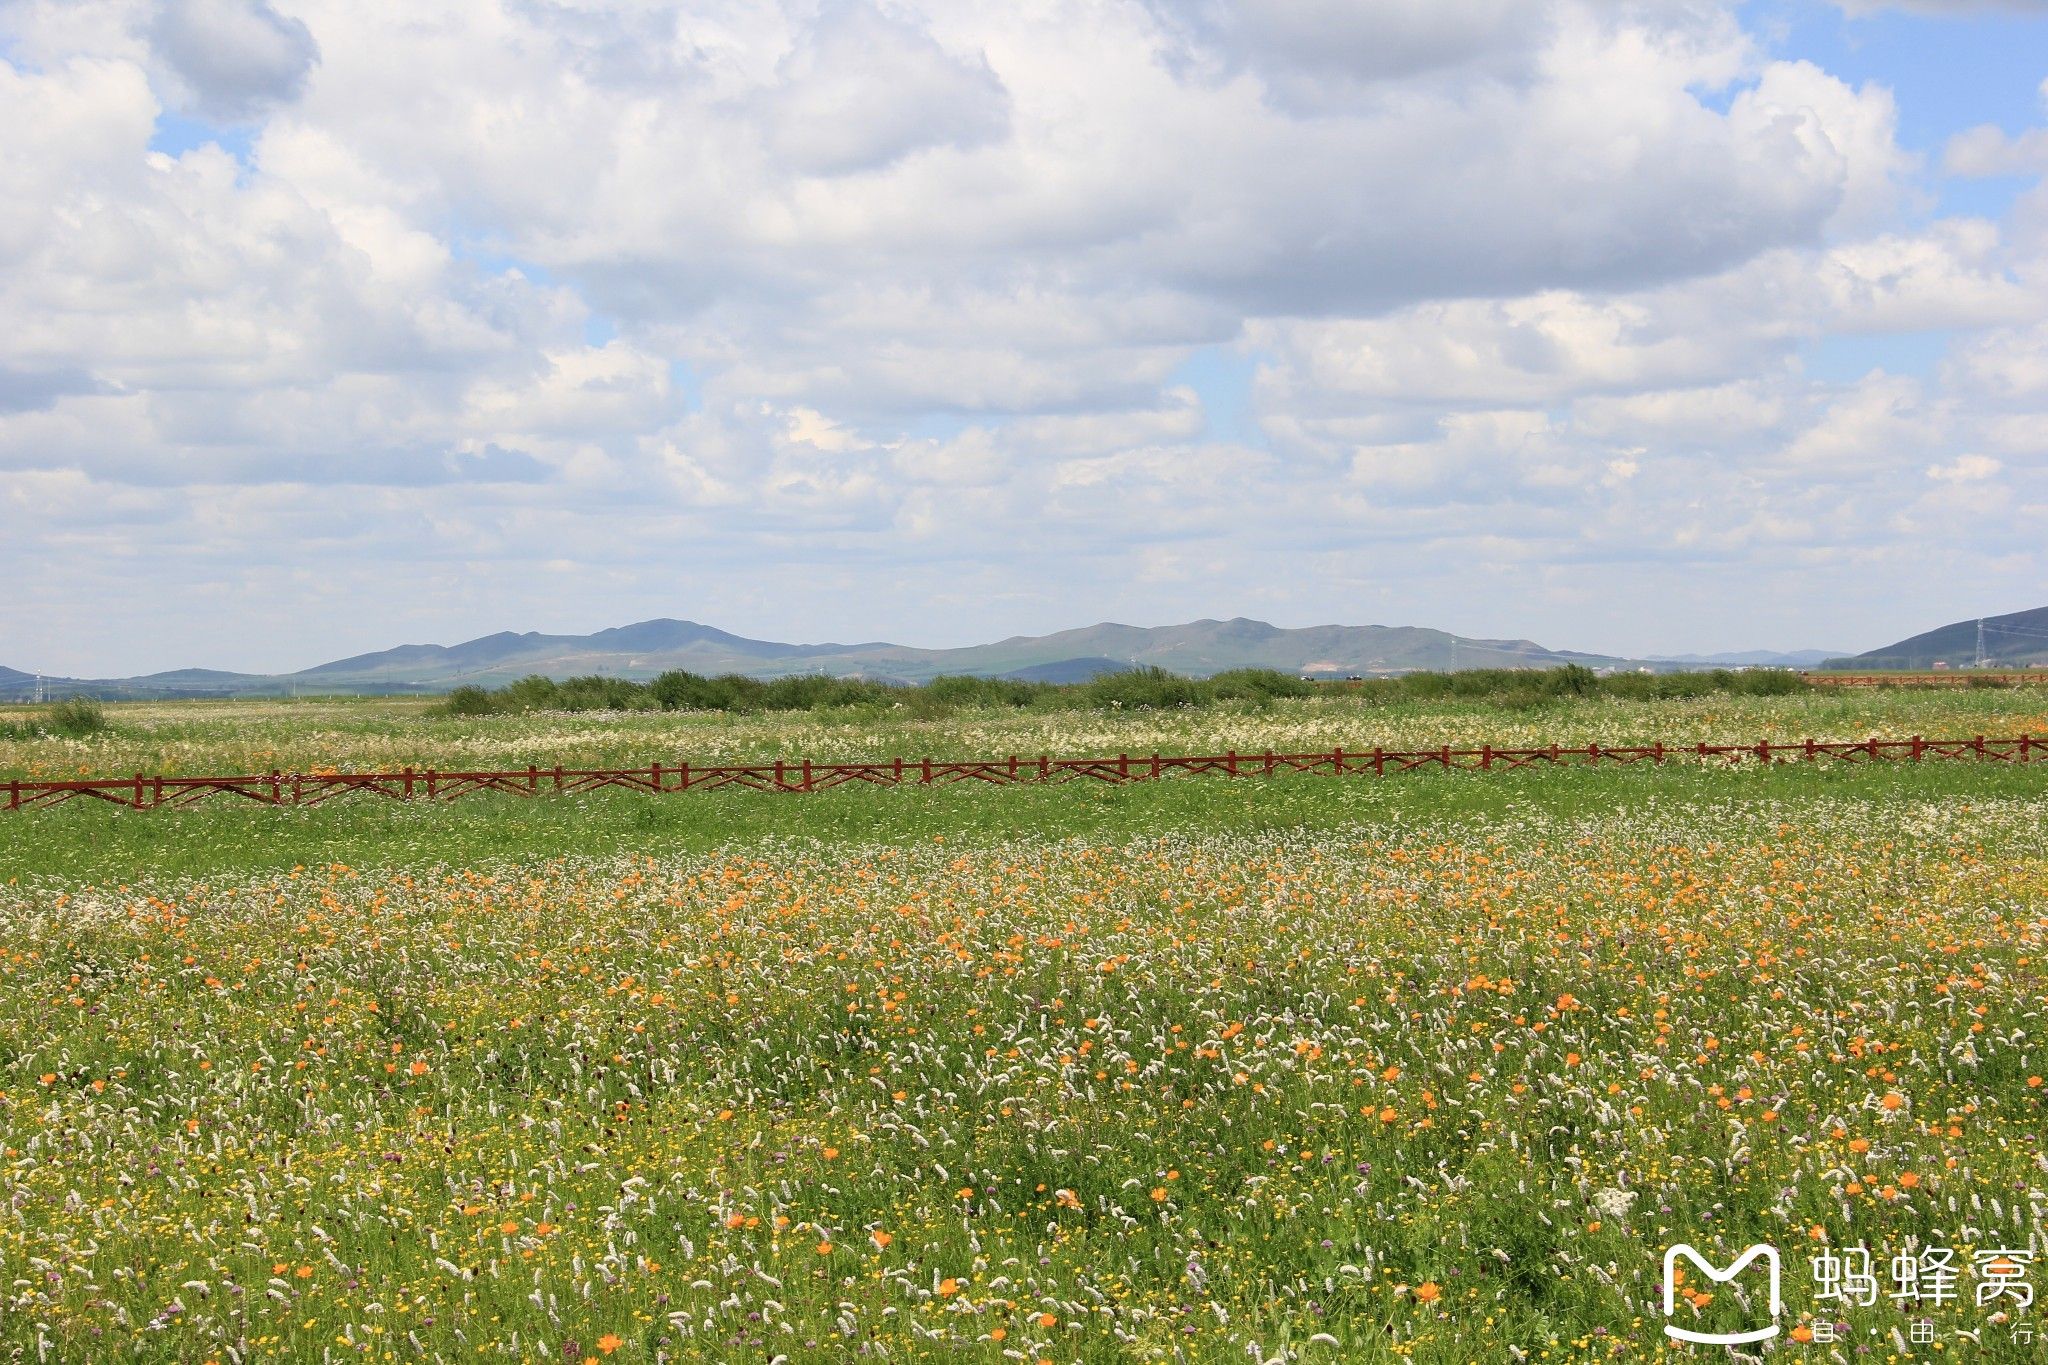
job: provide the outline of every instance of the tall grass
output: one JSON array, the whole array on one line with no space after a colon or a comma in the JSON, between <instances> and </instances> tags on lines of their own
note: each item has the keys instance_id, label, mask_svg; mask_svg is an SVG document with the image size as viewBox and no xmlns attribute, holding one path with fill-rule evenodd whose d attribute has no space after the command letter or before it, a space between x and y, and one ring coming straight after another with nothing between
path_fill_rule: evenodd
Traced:
<instances>
[{"instance_id":1,"label":"tall grass","mask_svg":"<svg viewBox=\"0 0 2048 1365\"><path fill-rule=\"evenodd\" d=\"M88 697L76 697L59 701L50 706L40 715L31 715L19 721L0 721L0 739L32 740L46 735L70 738L83 738L107 730L108 722L104 709L98 701Z\"/></svg>"}]
</instances>

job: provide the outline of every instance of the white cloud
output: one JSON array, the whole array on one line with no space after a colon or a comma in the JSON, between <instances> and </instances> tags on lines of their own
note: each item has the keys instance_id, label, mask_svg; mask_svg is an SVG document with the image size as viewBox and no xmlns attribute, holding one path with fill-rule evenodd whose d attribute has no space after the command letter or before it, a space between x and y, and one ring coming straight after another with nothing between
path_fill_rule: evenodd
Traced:
<instances>
[{"instance_id":1,"label":"white cloud","mask_svg":"<svg viewBox=\"0 0 2048 1365\"><path fill-rule=\"evenodd\" d=\"M2048 174L2048 129L2032 129L2014 138L1995 125L1986 124L1973 127L1950 138L1944 150L1943 168L1948 174L1969 178Z\"/></svg>"},{"instance_id":2,"label":"white cloud","mask_svg":"<svg viewBox=\"0 0 2048 1365\"><path fill-rule=\"evenodd\" d=\"M1526 74L1529 55L1552 20L1547 7L1508 0L1385 0L1369 6L1337 0L1198 0L1180 3L1152 0L1152 9L1175 46L1168 52L1194 70L1220 80L1243 70L1255 73L1281 102L1324 108L1359 98L1385 82L1492 61L1509 74Z\"/></svg>"},{"instance_id":3,"label":"white cloud","mask_svg":"<svg viewBox=\"0 0 2048 1365\"><path fill-rule=\"evenodd\" d=\"M798 34L794 48L777 64L777 84L757 96L770 143L783 162L802 173L829 175L879 170L913 153L949 147L964 148L1000 141L1008 130L1008 93L982 55L948 53L928 31L859 2L826 7Z\"/></svg>"},{"instance_id":4,"label":"white cloud","mask_svg":"<svg viewBox=\"0 0 2048 1365\"><path fill-rule=\"evenodd\" d=\"M192 109L213 118L246 119L296 96L319 53L306 24L280 14L265 0L169 0L158 14L150 32L154 44Z\"/></svg>"},{"instance_id":5,"label":"white cloud","mask_svg":"<svg viewBox=\"0 0 2048 1365\"><path fill-rule=\"evenodd\" d=\"M1989 13L2048 14L2048 0L1833 0L1837 7L1854 16L1865 16L1889 10L1910 12L1938 18L1960 19Z\"/></svg>"},{"instance_id":6,"label":"white cloud","mask_svg":"<svg viewBox=\"0 0 2048 1365\"><path fill-rule=\"evenodd\" d=\"M369 648L489 610L519 627L678 611L775 632L816 625L929 638L1069 624L1072 610L1139 617L1228 613L1216 583L1276 616L1425 618L1484 596L1478 565L1508 566L1569 625L1603 595L1683 591L1688 569L1799 554L1813 583L1864 602L1933 589L1886 573L1905 524L1950 527L1995 488L1973 535L2015 583L2040 563L2016 511L2047 498L2048 200L2037 190L2004 222L1934 215L1883 84L1850 85L1811 61L1773 59L1717 0L1270 0L691 1L461 0L426 8L325 0L22 0L0 9L0 366L0 565L31 599L74 600L107 584L40 577L41 548L175 560L125 628L241 610L304 663L328 653L320 604L347 603ZM1945 364L1827 380L1829 343L1953 333ZM2042 133L1970 130L1942 158L1949 175L2039 174ZM0 613L9 638L61 653L64 615L16 603ZM167 114L218 124L245 127L175 156L149 150ZM251 566L305 609L264 616ZM504 569L541 561L558 563L545 588ZM1739 599L1776 582L1752 561Z\"/></svg>"},{"instance_id":7,"label":"white cloud","mask_svg":"<svg viewBox=\"0 0 2048 1365\"><path fill-rule=\"evenodd\" d=\"M1999 460L1978 454L1962 455L1945 464L1929 466L1926 471L1927 477L1936 481L1961 482L1974 482L1986 480L1996 475L2003 467Z\"/></svg>"}]
</instances>

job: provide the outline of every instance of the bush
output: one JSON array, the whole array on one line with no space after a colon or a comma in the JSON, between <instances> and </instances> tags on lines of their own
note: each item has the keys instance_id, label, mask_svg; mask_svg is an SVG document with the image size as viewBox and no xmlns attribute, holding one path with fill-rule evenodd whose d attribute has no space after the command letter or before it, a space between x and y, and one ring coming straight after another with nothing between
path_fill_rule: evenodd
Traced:
<instances>
[{"instance_id":1,"label":"bush","mask_svg":"<svg viewBox=\"0 0 2048 1365\"><path fill-rule=\"evenodd\" d=\"M758 701L759 709L775 711L801 711L886 703L896 689L871 680L805 674L776 678L763 685Z\"/></svg>"},{"instance_id":2,"label":"bush","mask_svg":"<svg viewBox=\"0 0 2048 1365\"><path fill-rule=\"evenodd\" d=\"M1195 680L1176 675L1154 665L1143 668L1100 675L1082 686L1084 694L1092 704L1106 708L1113 706L1125 709L1148 707L1159 709L1194 705L1203 699L1203 685Z\"/></svg>"},{"instance_id":3,"label":"bush","mask_svg":"<svg viewBox=\"0 0 2048 1365\"><path fill-rule=\"evenodd\" d=\"M1758 668L1735 675L1732 690L1748 695L1765 696L1787 695L1807 691L1809 686L1800 674L1792 670L1779 668Z\"/></svg>"},{"instance_id":4,"label":"bush","mask_svg":"<svg viewBox=\"0 0 2048 1365\"><path fill-rule=\"evenodd\" d=\"M1059 689L1055 684L963 675L942 675L932 679L920 689L930 700L949 706L986 707L1005 706L1023 708L1036 704L1058 693Z\"/></svg>"},{"instance_id":5,"label":"bush","mask_svg":"<svg viewBox=\"0 0 2048 1365\"><path fill-rule=\"evenodd\" d=\"M1207 688L1212 698L1222 700L1244 700L1263 703L1278 698L1297 698L1311 696L1315 691L1314 685L1296 676L1269 669L1243 668L1216 674L1207 680Z\"/></svg>"},{"instance_id":6,"label":"bush","mask_svg":"<svg viewBox=\"0 0 2048 1365\"><path fill-rule=\"evenodd\" d=\"M1589 667L1577 664L1569 664L1557 670L1551 675L1555 682L1555 687L1558 692L1581 696L1597 691L1599 684L1598 675Z\"/></svg>"},{"instance_id":7,"label":"bush","mask_svg":"<svg viewBox=\"0 0 2048 1365\"><path fill-rule=\"evenodd\" d=\"M108 725L104 710L98 701L88 697L74 697L55 703L47 714L48 724L55 733L68 737L79 738L104 731Z\"/></svg>"},{"instance_id":8,"label":"bush","mask_svg":"<svg viewBox=\"0 0 2048 1365\"><path fill-rule=\"evenodd\" d=\"M465 685L455 689L446 697L440 709L445 714L456 716L479 716L495 714L499 709L497 700L491 692L477 685Z\"/></svg>"},{"instance_id":9,"label":"bush","mask_svg":"<svg viewBox=\"0 0 2048 1365\"><path fill-rule=\"evenodd\" d=\"M88 696L71 696L49 708L49 729L72 739L83 739L88 735L97 735L106 728L106 709Z\"/></svg>"}]
</instances>

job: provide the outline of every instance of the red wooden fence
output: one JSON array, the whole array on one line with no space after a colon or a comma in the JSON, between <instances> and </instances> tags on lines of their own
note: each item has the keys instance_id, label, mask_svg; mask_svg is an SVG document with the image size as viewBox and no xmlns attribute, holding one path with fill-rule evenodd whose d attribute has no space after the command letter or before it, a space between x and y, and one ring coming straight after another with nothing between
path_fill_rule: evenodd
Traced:
<instances>
[{"instance_id":1,"label":"red wooden fence","mask_svg":"<svg viewBox=\"0 0 2048 1365\"><path fill-rule=\"evenodd\" d=\"M2048 739L2029 735L1991 739L1981 735L1962 739L1872 739L1857 741L1760 741L1752 743L1515 748L1345 749L1317 753L1235 752L1207 755L1121 755L1095 758L1009 757L999 760L892 760L822 764L808 760L710 765L676 764L624 769L540 768L486 772L407 768L397 772L300 772L231 776L135 775L131 777L0 782L8 810L48 806L83 798L139 809L190 804L216 795L240 797L265 805L313 805L351 794L448 801L486 791L525 797L613 788L653 794L734 787L765 792L812 792L840 786L1055 783L1090 780L1115 784L1151 780L1172 774L1237 776L1300 773L1375 777L1425 769L1495 771L1565 765L1655 765L1677 760L1730 762L1975 760L2021 763L2048 760Z\"/></svg>"}]
</instances>

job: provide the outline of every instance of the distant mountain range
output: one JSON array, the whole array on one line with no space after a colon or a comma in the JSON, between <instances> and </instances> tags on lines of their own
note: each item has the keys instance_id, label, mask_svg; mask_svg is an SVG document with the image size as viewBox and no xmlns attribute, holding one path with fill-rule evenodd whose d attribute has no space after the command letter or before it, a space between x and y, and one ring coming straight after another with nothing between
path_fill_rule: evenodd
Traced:
<instances>
[{"instance_id":1,"label":"distant mountain range","mask_svg":"<svg viewBox=\"0 0 2048 1365\"><path fill-rule=\"evenodd\" d=\"M1953 668L1970 667L1977 660L1980 644L1987 667L2048 667L2048 606L2009 614L1959 621L1859 655L1828 660L1824 666L1831 669L1930 669L1940 664Z\"/></svg>"},{"instance_id":2,"label":"distant mountain range","mask_svg":"<svg viewBox=\"0 0 2048 1365\"><path fill-rule=\"evenodd\" d=\"M660 618L581 635L501 632L454 645L416 644L340 659L292 674L265 675L186 669L126 679L43 678L45 696L153 697L365 693L437 693L465 683L494 687L534 673L558 677L595 673L642 680L671 669L762 676L817 673L915 683L946 673L1056 681L1084 680L1104 672L1150 665L1197 677L1246 666L1336 677L1464 668L1547 668L1575 662L1596 668L1811 667L1833 658L1827 651L1722 653L1639 660L1549 648L1524 639L1476 639L1427 628L1331 625L1290 629L1240 617L1153 628L1107 623L1035 637L1021 636L964 648L924 649L885 642L798 644L750 639L695 622ZM1919 660L1897 666L1927 667L1937 656L1959 664L1973 658L1975 621L1950 626L1847 661L1853 667L1874 667L1879 657ZM2048 660L2048 608L1986 620L2000 660ZM25 700L34 694L35 676L0 666L0 700Z\"/></svg>"},{"instance_id":3,"label":"distant mountain range","mask_svg":"<svg viewBox=\"0 0 2048 1365\"><path fill-rule=\"evenodd\" d=\"M1755 667L1800 669L1817 666L1838 655L1839 651L1817 650L1803 650L1788 652L1759 651L1716 652L1708 655L1693 654L1649 656L1648 662L1655 664L1673 664L1696 668L1722 668Z\"/></svg>"},{"instance_id":4,"label":"distant mountain range","mask_svg":"<svg viewBox=\"0 0 2048 1365\"><path fill-rule=\"evenodd\" d=\"M984 645L947 649L922 649L885 642L796 644L750 639L687 620L652 620L581 635L502 632L450 646L417 644L345 658L287 675L238 674L195 669L116 679L45 678L45 695L182 696L440 692L461 684L495 686L535 673L559 677L596 673L644 679L671 669L766 676L822 673L915 683L943 674L972 674L1054 681L1084 680L1103 672L1150 665L1197 677L1243 666L1333 676L1476 667L1639 666L1621 658L1546 648L1528 640L1473 639L1418 627L1334 626L1287 629L1239 617L1150 628L1107 623L1038 637L1019 636ZM0 667L0 697L20 700L35 686L30 674Z\"/></svg>"}]
</instances>

